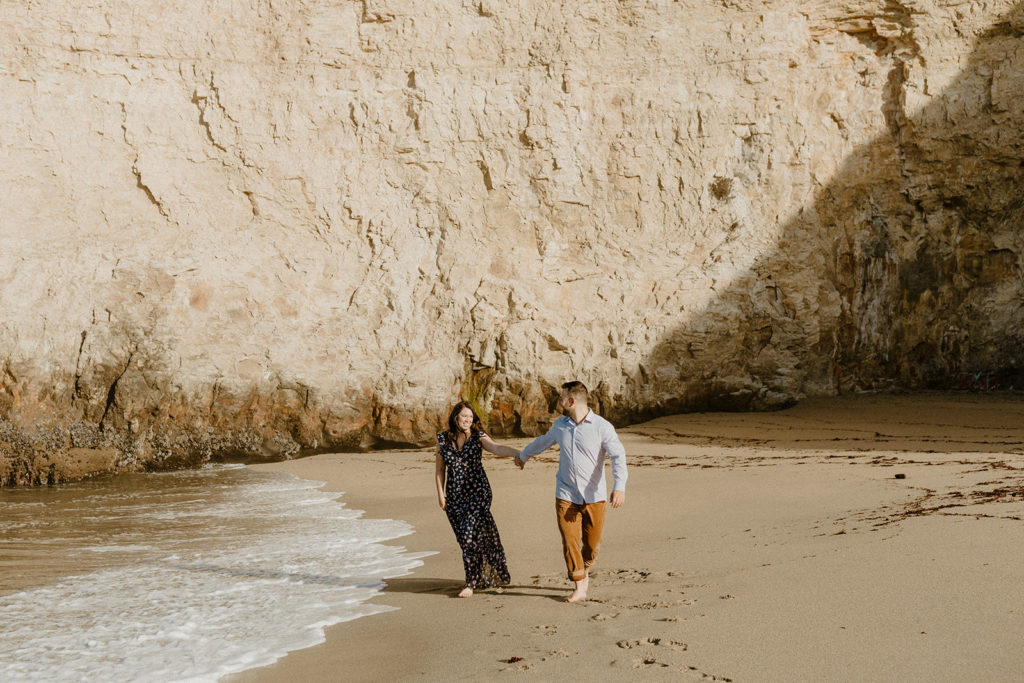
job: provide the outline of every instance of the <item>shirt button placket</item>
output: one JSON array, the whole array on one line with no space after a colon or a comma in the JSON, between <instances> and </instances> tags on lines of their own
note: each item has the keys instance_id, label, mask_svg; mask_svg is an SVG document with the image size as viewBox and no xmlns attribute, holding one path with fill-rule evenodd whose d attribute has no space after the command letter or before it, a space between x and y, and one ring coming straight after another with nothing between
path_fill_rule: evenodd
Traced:
<instances>
[{"instance_id":1,"label":"shirt button placket","mask_svg":"<svg viewBox=\"0 0 1024 683\"><path fill-rule=\"evenodd\" d=\"M572 458L572 472L573 486L576 492L576 494L584 503L585 500L579 486L579 478L577 474L577 459L576 457L578 449L577 438L578 424L574 424L571 428Z\"/></svg>"}]
</instances>

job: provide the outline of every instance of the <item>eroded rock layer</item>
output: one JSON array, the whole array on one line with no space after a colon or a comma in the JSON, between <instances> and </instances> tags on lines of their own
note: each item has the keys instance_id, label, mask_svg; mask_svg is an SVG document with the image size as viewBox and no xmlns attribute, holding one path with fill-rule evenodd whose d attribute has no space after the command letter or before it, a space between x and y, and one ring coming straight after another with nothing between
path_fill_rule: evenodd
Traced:
<instances>
[{"instance_id":1,"label":"eroded rock layer","mask_svg":"<svg viewBox=\"0 0 1024 683\"><path fill-rule=\"evenodd\" d=\"M1014 2L879 1L461 0L190 0L0 3L0 479L9 483L59 481L98 471L191 464L210 457L281 457L308 450L426 442L459 395L480 405L494 434L533 434L549 421L554 387L569 377L594 387L601 411L620 422L683 409L770 409L803 396L858 390L1020 384L1023 342L1024 11Z\"/></svg>"}]
</instances>

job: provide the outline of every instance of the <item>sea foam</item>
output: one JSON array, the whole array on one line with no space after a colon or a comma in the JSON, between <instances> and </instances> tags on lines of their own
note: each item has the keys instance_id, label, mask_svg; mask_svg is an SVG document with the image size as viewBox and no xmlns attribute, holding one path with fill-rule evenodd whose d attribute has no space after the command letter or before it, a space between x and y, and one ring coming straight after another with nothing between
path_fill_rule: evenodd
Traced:
<instances>
[{"instance_id":1,"label":"sea foam","mask_svg":"<svg viewBox=\"0 0 1024 683\"><path fill-rule=\"evenodd\" d=\"M364 518L335 501L339 494L320 491L321 484L282 474L240 472L221 467L187 475L162 474L168 494L155 497L124 493L106 501L102 493L86 495L81 509L90 509L97 529L130 529L123 533L94 533L87 543L77 541L78 552L114 557L117 565L62 579L55 583L0 597L0 681L212 681L226 674L268 664L289 651L322 643L326 626L393 608L366 602L382 591L384 578L401 576L420 564L424 555L381 543L413 532L403 521ZM66 540L67 530L57 530Z\"/></svg>"}]
</instances>

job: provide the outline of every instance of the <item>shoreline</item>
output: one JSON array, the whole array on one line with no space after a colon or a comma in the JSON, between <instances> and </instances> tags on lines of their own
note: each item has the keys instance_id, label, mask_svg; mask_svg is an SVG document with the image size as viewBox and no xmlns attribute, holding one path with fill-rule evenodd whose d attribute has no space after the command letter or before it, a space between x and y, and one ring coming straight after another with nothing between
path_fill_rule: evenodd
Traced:
<instances>
[{"instance_id":1,"label":"shoreline","mask_svg":"<svg viewBox=\"0 0 1024 683\"><path fill-rule=\"evenodd\" d=\"M508 557L513 583L501 593L486 590L464 600L453 597L463 584L457 545L433 490L433 450L331 454L254 466L327 482L323 490L344 491L339 501L372 517L400 518L416 531L391 543L413 552L437 551L410 575L386 581L386 590L371 602L399 608L326 628L324 644L293 652L268 666L224 677L222 681L476 679L507 675L541 678L608 676L733 680L1016 680L1024 674L1015 646L1024 638L1024 609L1019 609L1024 573L1014 551L1024 538L1024 401L1007 397L938 394L923 396L870 395L805 401L793 408L769 413L699 413L666 417L619 430L631 464L626 506L610 512L588 602L571 606L561 601L570 592L551 509L556 451L550 450L520 473L509 460L488 455L485 463L494 491L493 510ZM501 440L520 448L528 439Z\"/></svg>"},{"instance_id":2,"label":"shoreline","mask_svg":"<svg viewBox=\"0 0 1024 683\"><path fill-rule=\"evenodd\" d=\"M48 446L53 453L36 454L43 458L26 470L24 459L0 449L0 489L38 488L102 479L128 474L190 470L213 464L254 466L291 462L320 455L331 455L412 452L434 448L430 442L423 445L373 438L375 445L340 450L324 446L287 448L236 449L218 450L216 455L202 455L204 449L192 444L185 449L187 453L161 460L159 466L152 462L122 466L117 464L120 451L110 442L94 443L89 447ZM888 398L897 401L909 398L926 400L987 401L1024 402L1024 390L1011 388L981 392L957 390L928 390L916 392L905 390L807 398L788 406L746 412L736 411L690 410L682 415L719 415L772 414L810 403ZM0 438L6 434L9 441L18 441L16 430L0 418ZM677 415L658 415L641 422L627 422L623 430ZM497 438L504 442L528 442L532 437L502 436ZM53 456L63 448L69 458L59 462ZM54 437L55 432L49 435L49 441L69 442L66 436ZM50 475L41 476L40 462ZM78 425L87 431L96 425ZM0 447L10 447L11 443L0 442ZM25 472L19 476L16 471L20 466Z\"/></svg>"}]
</instances>

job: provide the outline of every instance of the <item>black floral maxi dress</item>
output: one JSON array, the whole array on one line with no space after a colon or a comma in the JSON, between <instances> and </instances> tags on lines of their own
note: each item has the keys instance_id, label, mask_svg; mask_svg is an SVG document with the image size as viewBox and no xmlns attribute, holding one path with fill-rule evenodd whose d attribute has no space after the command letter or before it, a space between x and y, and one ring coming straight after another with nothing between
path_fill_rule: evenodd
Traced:
<instances>
[{"instance_id":1,"label":"black floral maxi dress","mask_svg":"<svg viewBox=\"0 0 1024 683\"><path fill-rule=\"evenodd\" d=\"M506 559L495 522L490 511L492 493L482 462L481 432L474 430L460 450L447 432L438 433L437 439L446 470L445 487L446 513L462 551L467 586L476 589L508 584L510 580Z\"/></svg>"}]
</instances>

